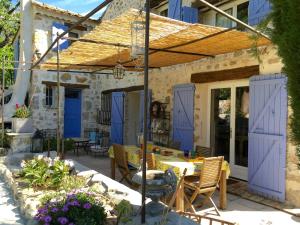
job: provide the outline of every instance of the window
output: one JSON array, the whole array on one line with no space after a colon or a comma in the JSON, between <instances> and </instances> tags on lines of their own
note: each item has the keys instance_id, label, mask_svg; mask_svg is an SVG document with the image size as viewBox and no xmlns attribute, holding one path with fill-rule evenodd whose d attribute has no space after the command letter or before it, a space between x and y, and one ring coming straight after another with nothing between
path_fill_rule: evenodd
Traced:
<instances>
[{"instance_id":1,"label":"window","mask_svg":"<svg viewBox=\"0 0 300 225\"><path fill-rule=\"evenodd\" d=\"M69 32L68 35L71 39L72 38L78 39L79 38L79 34L74 32ZM70 41L70 45L71 44L76 41L74 40L68 40Z\"/></svg>"},{"instance_id":2,"label":"window","mask_svg":"<svg viewBox=\"0 0 300 225\"><path fill-rule=\"evenodd\" d=\"M242 21L247 24L248 24L248 14L249 2L244 2L246 3L243 3L237 6L237 19L238 19ZM244 30L244 27L243 27L239 25L238 24L238 29L240 30Z\"/></svg>"},{"instance_id":3,"label":"window","mask_svg":"<svg viewBox=\"0 0 300 225\"><path fill-rule=\"evenodd\" d=\"M55 106L54 105L54 88L51 86L46 86L46 96L45 105L49 107Z\"/></svg>"},{"instance_id":4,"label":"window","mask_svg":"<svg viewBox=\"0 0 300 225\"><path fill-rule=\"evenodd\" d=\"M168 17L168 9L161 11L160 14L161 16Z\"/></svg>"},{"instance_id":5,"label":"window","mask_svg":"<svg viewBox=\"0 0 300 225\"><path fill-rule=\"evenodd\" d=\"M232 26L232 21L219 13L217 13L216 16L216 23L215 25L219 27L231 28ZM233 8L228 8L230 9L225 10L226 13L232 15L233 15Z\"/></svg>"},{"instance_id":6,"label":"window","mask_svg":"<svg viewBox=\"0 0 300 225\"><path fill-rule=\"evenodd\" d=\"M111 107L112 97L111 93L102 93L101 98L101 110L99 110L98 118L99 124L106 125L110 125L111 123Z\"/></svg>"}]
</instances>

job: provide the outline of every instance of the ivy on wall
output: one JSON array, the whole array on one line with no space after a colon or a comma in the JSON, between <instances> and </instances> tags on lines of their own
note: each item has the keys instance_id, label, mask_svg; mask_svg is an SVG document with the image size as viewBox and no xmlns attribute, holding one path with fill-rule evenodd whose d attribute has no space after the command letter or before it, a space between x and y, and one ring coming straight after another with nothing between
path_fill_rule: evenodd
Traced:
<instances>
[{"instance_id":1,"label":"ivy on wall","mask_svg":"<svg viewBox=\"0 0 300 225\"><path fill-rule=\"evenodd\" d=\"M297 154L300 161L300 91L300 8L299 1L289 0L291 1L281 0L270 0L272 4L272 11L271 15L272 19L273 27L271 34L272 41L278 46L278 54L282 57L284 65L284 70L288 77L288 88L290 97L290 102L293 113L290 126L292 130L292 139L297 146Z\"/></svg>"}]
</instances>

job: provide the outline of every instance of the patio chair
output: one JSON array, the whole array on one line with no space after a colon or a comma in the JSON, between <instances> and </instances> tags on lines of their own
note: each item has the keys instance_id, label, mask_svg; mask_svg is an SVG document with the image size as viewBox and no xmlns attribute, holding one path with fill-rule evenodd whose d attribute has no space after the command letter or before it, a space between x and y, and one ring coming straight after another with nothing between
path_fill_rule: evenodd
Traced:
<instances>
[{"instance_id":1,"label":"patio chair","mask_svg":"<svg viewBox=\"0 0 300 225\"><path fill-rule=\"evenodd\" d=\"M103 131L97 134L95 143L90 145L90 151L95 154L95 155L100 153L100 154L104 155L104 154L108 153L110 141L109 134L109 132L105 132Z\"/></svg>"},{"instance_id":2,"label":"patio chair","mask_svg":"<svg viewBox=\"0 0 300 225\"><path fill-rule=\"evenodd\" d=\"M201 170L200 175L184 176L184 187L193 191L192 195L189 200L185 193L185 199L187 203L188 207L192 209L193 213L196 213L195 206L194 208L193 203L199 195L203 195L205 198L202 204L203 206L208 200L212 204L217 214L220 215L219 211L212 199L212 196L216 190L220 179L223 160L224 160L223 156L218 157L214 157L206 158L203 161L203 165Z\"/></svg>"},{"instance_id":3,"label":"patio chair","mask_svg":"<svg viewBox=\"0 0 300 225\"><path fill-rule=\"evenodd\" d=\"M113 144L113 150L114 154L115 164L119 171L122 177L121 178L119 181L121 183L125 180L129 185L130 187L135 189L136 188L139 186L133 182L132 179L133 173L136 173L137 171L138 170L129 169L128 164L127 155L123 146L119 144Z\"/></svg>"},{"instance_id":4,"label":"patio chair","mask_svg":"<svg viewBox=\"0 0 300 225\"><path fill-rule=\"evenodd\" d=\"M200 146L197 145L196 148L196 156L199 157L210 157L212 156L211 152L212 154L211 148Z\"/></svg>"},{"instance_id":5,"label":"patio chair","mask_svg":"<svg viewBox=\"0 0 300 225\"><path fill-rule=\"evenodd\" d=\"M155 170L156 168L155 158L155 154L153 153L146 153L146 159L147 169L150 170ZM142 152L140 149L139 153L140 163L141 161L140 165L142 166Z\"/></svg>"}]
</instances>

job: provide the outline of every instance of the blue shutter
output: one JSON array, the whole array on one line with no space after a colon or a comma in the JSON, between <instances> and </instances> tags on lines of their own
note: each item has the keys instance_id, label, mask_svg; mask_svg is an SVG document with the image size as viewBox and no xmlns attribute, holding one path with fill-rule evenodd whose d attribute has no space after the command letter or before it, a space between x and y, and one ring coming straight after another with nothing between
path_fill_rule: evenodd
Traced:
<instances>
[{"instance_id":1,"label":"blue shutter","mask_svg":"<svg viewBox=\"0 0 300 225\"><path fill-rule=\"evenodd\" d=\"M271 4L269 0L250 0L249 3L249 17L248 21L249 25L256 25L260 23L269 13L271 10Z\"/></svg>"},{"instance_id":2,"label":"blue shutter","mask_svg":"<svg viewBox=\"0 0 300 225\"><path fill-rule=\"evenodd\" d=\"M124 92L113 92L112 95L112 99L111 118L111 142L114 143L119 144L123 144L123 137L124 117Z\"/></svg>"},{"instance_id":3,"label":"blue shutter","mask_svg":"<svg viewBox=\"0 0 300 225\"><path fill-rule=\"evenodd\" d=\"M169 0L169 6L168 13L168 17L174 19L181 20L181 0Z\"/></svg>"},{"instance_id":4,"label":"blue shutter","mask_svg":"<svg viewBox=\"0 0 300 225\"><path fill-rule=\"evenodd\" d=\"M249 190L258 194L283 202L285 199L285 178L286 156L287 109L287 92L286 88L287 78L282 75L274 75L270 76L256 76L251 78L250 83L249 130L248 175L248 180Z\"/></svg>"},{"instance_id":5,"label":"blue shutter","mask_svg":"<svg viewBox=\"0 0 300 225\"><path fill-rule=\"evenodd\" d=\"M143 132L144 114L144 91L140 91L140 106L139 119L140 123L139 128L140 126L140 130L141 134ZM151 132L150 134L151 128L150 111L150 107L152 100L152 92L150 89L148 92L148 115L147 119L148 129L148 136L150 140L151 138Z\"/></svg>"},{"instance_id":6,"label":"blue shutter","mask_svg":"<svg viewBox=\"0 0 300 225\"><path fill-rule=\"evenodd\" d=\"M14 68L15 68L14 71L14 78L16 81L17 75L17 73L19 65L19 61L20 49L20 42L18 37L17 39L14 43Z\"/></svg>"},{"instance_id":7,"label":"blue shutter","mask_svg":"<svg viewBox=\"0 0 300 225\"><path fill-rule=\"evenodd\" d=\"M182 9L182 21L190 23L198 23L198 10L199 9L186 6L183 6Z\"/></svg>"},{"instance_id":8,"label":"blue shutter","mask_svg":"<svg viewBox=\"0 0 300 225\"><path fill-rule=\"evenodd\" d=\"M189 151L193 149L194 135L194 96L195 88L193 84L188 84L184 85L178 85L174 87L173 94L173 141L182 143L181 144L180 150L189 150Z\"/></svg>"},{"instance_id":9,"label":"blue shutter","mask_svg":"<svg viewBox=\"0 0 300 225\"><path fill-rule=\"evenodd\" d=\"M57 37L57 33L62 34L60 33L64 33L63 32L68 30L68 27L62 24L55 22L54 21L52 28L52 41L54 41ZM67 49L69 46L69 41L65 39L60 39L60 43L59 47L60 45L60 50ZM53 50L56 51L57 49L57 47L54 47ZM67 34L63 37L68 37L68 34Z\"/></svg>"}]
</instances>

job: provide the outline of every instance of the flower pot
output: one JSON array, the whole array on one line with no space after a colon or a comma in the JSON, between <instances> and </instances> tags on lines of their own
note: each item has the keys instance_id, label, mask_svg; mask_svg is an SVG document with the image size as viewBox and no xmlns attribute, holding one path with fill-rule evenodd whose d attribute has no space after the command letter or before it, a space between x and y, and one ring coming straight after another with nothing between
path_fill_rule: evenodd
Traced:
<instances>
[{"instance_id":1,"label":"flower pot","mask_svg":"<svg viewBox=\"0 0 300 225\"><path fill-rule=\"evenodd\" d=\"M12 131L15 133L33 133L34 129L33 126L33 122L31 118L13 118L12 123Z\"/></svg>"}]
</instances>

